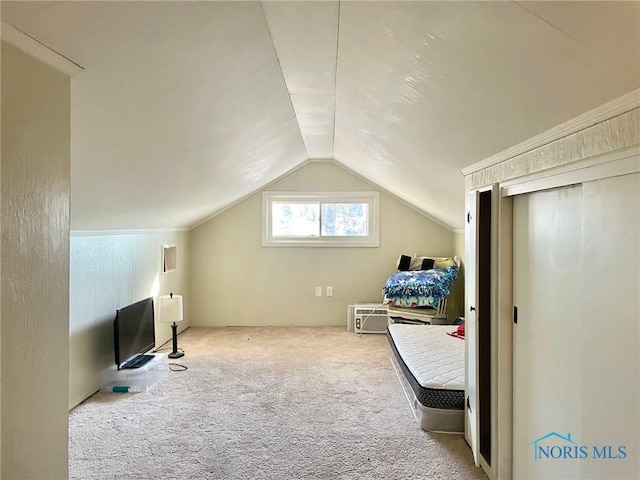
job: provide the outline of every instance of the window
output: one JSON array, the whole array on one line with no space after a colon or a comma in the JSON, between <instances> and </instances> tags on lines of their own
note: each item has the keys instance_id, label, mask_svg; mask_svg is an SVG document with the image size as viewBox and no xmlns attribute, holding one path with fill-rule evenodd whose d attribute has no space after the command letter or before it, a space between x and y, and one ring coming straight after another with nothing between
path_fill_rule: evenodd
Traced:
<instances>
[{"instance_id":1,"label":"window","mask_svg":"<svg viewBox=\"0 0 640 480\"><path fill-rule=\"evenodd\" d=\"M324 192L318 193L288 192L263 192L263 246L337 246L360 247L378 247L378 192Z\"/></svg>"}]
</instances>

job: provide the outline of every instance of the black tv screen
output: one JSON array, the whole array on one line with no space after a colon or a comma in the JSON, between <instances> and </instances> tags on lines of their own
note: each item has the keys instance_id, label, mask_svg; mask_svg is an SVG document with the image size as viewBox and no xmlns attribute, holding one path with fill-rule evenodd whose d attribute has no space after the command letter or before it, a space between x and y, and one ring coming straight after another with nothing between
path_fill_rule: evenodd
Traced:
<instances>
[{"instance_id":1,"label":"black tv screen","mask_svg":"<svg viewBox=\"0 0 640 480\"><path fill-rule=\"evenodd\" d=\"M154 348L155 344L154 311L153 296L145 299L120 309L117 309L114 321L114 340L115 362L119 368L129 360Z\"/></svg>"}]
</instances>

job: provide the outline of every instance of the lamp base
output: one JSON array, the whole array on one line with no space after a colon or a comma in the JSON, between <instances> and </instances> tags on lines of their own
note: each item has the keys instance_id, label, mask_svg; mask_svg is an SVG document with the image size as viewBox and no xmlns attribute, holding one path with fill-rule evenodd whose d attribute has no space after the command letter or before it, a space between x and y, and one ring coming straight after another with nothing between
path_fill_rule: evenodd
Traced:
<instances>
[{"instance_id":1,"label":"lamp base","mask_svg":"<svg viewBox=\"0 0 640 480\"><path fill-rule=\"evenodd\" d=\"M182 352L178 351L177 342L177 326L176 322L173 322L172 327L172 348L173 346L172 352L167 356L172 359L178 358L184 356L184 352Z\"/></svg>"}]
</instances>

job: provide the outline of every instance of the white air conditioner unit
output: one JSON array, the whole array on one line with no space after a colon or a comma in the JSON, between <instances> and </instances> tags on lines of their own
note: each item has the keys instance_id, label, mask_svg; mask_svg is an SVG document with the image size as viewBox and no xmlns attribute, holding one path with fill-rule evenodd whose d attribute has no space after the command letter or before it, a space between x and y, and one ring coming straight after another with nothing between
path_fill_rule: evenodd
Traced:
<instances>
[{"instance_id":1,"label":"white air conditioner unit","mask_svg":"<svg viewBox=\"0 0 640 480\"><path fill-rule=\"evenodd\" d=\"M356 333L386 333L388 322L387 307L379 304L358 304L349 306L348 315L347 329Z\"/></svg>"}]
</instances>

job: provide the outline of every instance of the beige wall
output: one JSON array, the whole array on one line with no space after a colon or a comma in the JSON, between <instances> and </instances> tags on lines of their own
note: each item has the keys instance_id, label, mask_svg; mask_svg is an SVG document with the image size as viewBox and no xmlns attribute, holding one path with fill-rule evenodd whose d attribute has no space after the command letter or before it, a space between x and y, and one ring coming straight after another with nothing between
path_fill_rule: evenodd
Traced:
<instances>
[{"instance_id":1,"label":"beige wall","mask_svg":"<svg viewBox=\"0 0 640 480\"><path fill-rule=\"evenodd\" d=\"M70 157L70 81L68 77L3 42L1 87L2 97L2 156L1 201L2 244L1 252L2 274L0 281L2 294L1 411L2 478L59 479L68 477L68 416L67 412L69 332L69 227Z\"/></svg>"},{"instance_id":2,"label":"beige wall","mask_svg":"<svg viewBox=\"0 0 640 480\"><path fill-rule=\"evenodd\" d=\"M464 295L465 273L464 255L465 253L465 242L464 231L455 231L453 234L453 253L460 258L461 264L457 280L452 289L449 299L447 309L448 319L452 321L459 317L464 317L464 305L465 299Z\"/></svg>"},{"instance_id":3,"label":"beige wall","mask_svg":"<svg viewBox=\"0 0 640 480\"><path fill-rule=\"evenodd\" d=\"M464 231L459 231L461 232L456 231L453 236L454 240L454 251L457 256L459 256L462 261L464 261L465 247L465 236Z\"/></svg>"},{"instance_id":4,"label":"beige wall","mask_svg":"<svg viewBox=\"0 0 640 480\"><path fill-rule=\"evenodd\" d=\"M156 328L156 345L160 346L172 338L170 324L158 322L158 296L172 292L183 295L185 303L184 321L179 324L179 332L190 324L190 296L188 288L188 262L189 232L155 232L109 235L105 231L104 235L81 236L74 234L71 239L70 269L69 382L69 408L73 407L101 388L102 370L114 364L113 337L113 323L116 309L150 296L155 296ZM177 245L178 261L177 271L161 274L162 244L173 244Z\"/></svg>"},{"instance_id":5,"label":"beige wall","mask_svg":"<svg viewBox=\"0 0 640 480\"><path fill-rule=\"evenodd\" d=\"M346 325L347 305L361 302L382 302L381 289L390 273L394 272L399 254L451 256L454 248L452 232L381 191L380 198L380 246L376 248L353 248L261 247L262 198L259 192L191 231L192 324L200 326L225 325ZM312 162L270 186L267 190L316 191L378 190L370 184L348 172L332 162ZM334 297L325 297L326 286L334 286ZM323 297L315 297L315 286L323 286Z\"/></svg>"}]
</instances>

